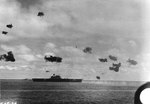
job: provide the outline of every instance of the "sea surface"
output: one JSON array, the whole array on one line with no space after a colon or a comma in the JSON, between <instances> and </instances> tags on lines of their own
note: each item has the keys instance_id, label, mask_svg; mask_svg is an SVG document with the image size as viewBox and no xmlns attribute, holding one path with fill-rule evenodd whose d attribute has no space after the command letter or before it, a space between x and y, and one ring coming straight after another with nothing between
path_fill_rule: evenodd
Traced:
<instances>
[{"instance_id":1,"label":"sea surface","mask_svg":"<svg viewBox=\"0 0 150 104\"><path fill-rule=\"evenodd\" d=\"M16 102L13 104L134 104L134 94L136 90L139 86L138 85L134 86L126 85L116 85L110 84L96 83L92 83L87 81L80 83L76 83L72 82L68 83L60 82L33 82L30 80L0 80L0 88L1 86L0 93L0 102Z\"/></svg>"}]
</instances>

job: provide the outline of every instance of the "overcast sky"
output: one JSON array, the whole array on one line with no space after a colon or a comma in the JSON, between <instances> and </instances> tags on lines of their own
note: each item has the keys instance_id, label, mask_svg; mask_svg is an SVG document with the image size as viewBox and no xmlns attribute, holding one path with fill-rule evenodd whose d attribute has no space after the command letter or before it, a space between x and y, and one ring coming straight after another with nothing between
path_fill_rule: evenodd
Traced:
<instances>
[{"instance_id":1,"label":"overcast sky","mask_svg":"<svg viewBox=\"0 0 150 104\"><path fill-rule=\"evenodd\" d=\"M88 79L96 79L96 76L100 76L104 80L148 80L148 76L150 72L148 68L150 67L149 63L150 53L149 55L150 50L148 50L148 32L146 32L145 24L149 24L147 22L143 22L146 20L143 7L145 6L145 2L141 0L0 0L0 30L3 31L3 30L8 31L8 34L6 35L1 34L0 41L0 54L4 54L8 52L8 51L12 51L16 60L15 62L10 62L0 61L0 78L21 78L44 77L48 77L54 73L59 74L63 77L79 78ZM63 63L53 63L44 61L44 54L52 54L63 58ZM114 63L119 63L120 61L122 64L119 71L120 72L110 71L109 68ZM92 47L92 54L85 53L82 51L86 46ZM130 65L126 62L129 58L137 61L139 63L136 65ZM118 61L116 62L109 60L108 55L113 55L118 57ZM98 60L98 58L108 58L108 63L103 63ZM37 14L40 10L46 14L42 17L38 17ZM6 28L6 24L13 24L13 29ZM48 73L44 72L47 70L51 71Z\"/></svg>"}]
</instances>

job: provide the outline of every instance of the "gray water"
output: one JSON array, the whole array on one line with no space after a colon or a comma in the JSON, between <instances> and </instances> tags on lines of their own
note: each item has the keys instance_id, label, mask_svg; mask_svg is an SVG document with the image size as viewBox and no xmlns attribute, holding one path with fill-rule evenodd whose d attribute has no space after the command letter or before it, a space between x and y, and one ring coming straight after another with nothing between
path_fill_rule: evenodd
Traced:
<instances>
[{"instance_id":1,"label":"gray water","mask_svg":"<svg viewBox=\"0 0 150 104\"><path fill-rule=\"evenodd\" d=\"M138 86L118 86L102 84L92 83L64 83L46 82L33 82L30 80L1 80L0 87L1 85L1 97L0 102L15 102L18 104L133 104L134 96L134 94Z\"/></svg>"}]
</instances>

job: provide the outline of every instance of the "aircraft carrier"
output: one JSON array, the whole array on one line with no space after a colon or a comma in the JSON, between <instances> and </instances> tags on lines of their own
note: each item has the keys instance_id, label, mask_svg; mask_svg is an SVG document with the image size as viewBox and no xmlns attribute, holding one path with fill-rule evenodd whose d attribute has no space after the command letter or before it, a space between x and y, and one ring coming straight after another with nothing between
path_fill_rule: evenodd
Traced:
<instances>
[{"instance_id":1,"label":"aircraft carrier","mask_svg":"<svg viewBox=\"0 0 150 104\"><path fill-rule=\"evenodd\" d=\"M61 76L53 74L50 78L32 78L32 81L35 82L82 82L82 79L73 79L65 78L61 78Z\"/></svg>"}]
</instances>

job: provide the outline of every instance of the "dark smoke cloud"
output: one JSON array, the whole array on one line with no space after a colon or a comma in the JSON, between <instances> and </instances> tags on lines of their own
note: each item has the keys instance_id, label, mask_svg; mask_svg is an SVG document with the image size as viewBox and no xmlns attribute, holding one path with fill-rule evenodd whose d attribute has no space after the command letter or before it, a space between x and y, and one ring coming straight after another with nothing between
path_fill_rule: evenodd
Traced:
<instances>
[{"instance_id":1,"label":"dark smoke cloud","mask_svg":"<svg viewBox=\"0 0 150 104\"><path fill-rule=\"evenodd\" d=\"M42 12L38 12L37 16L41 16L39 17L44 16L44 13Z\"/></svg>"},{"instance_id":2,"label":"dark smoke cloud","mask_svg":"<svg viewBox=\"0 0 150 104\"><path fill-rule=\"evenodd\" d=\"M9 61L14 62L15 62L15 59L13 54L12 51L8 51L10 52L7 52L7 54L0 55L0 61L3 60L7 62Z\"/></svg>"},{"instance_id":3,"label":"dark smoke cloud","mask_svg":"<svg viewBox=\"0 0 150 104\"><path fill-rule=\"evenodd\" d=\"M96 76L97 79L100 79L100 76Z\"/></svg>"},{"instance_id":4,"label":"dark smoke cloud","mask_svg":"<svg viewBox=\"0 0 150 104\"><path fill-rule=\"evenodd\" d=\"M121 63L115 64L113 63L112 65L114 66L110 67L109 66L109 70L114 70L112 71L118 72L120 67L121 67Z\"/></svg>"},{"instance_id":5,"label":"dark smoke cloud","mask_svg":"<svg viewBox=\"0 0 150 104\"><path fill-rule=\"evenodd\" d=\"M6 35L8 32L6 31L2 31L2 34Z\"/></svg>"},{"instance_id":6,"label":"dark smoke cloud","mask_svg":"<svg viewBox=\"0 0 150 104\"><path fill-rule=\"evenodd\" d=\"M102 62L108 62L106 58L102 59L103 58L99 58L99 61Z\"/></svg>"},{"instance_id":7,"label":"dark smoke cloud","mask_svg":"<svg viewBox=\"0 0 150 104\"><path fill-rule=\"evenodd\" d=\"M91 54L92 52L92 48L91 47L87 47L84 49L83 50L84 53L88 53Z\"/></svg>"},{"instance_id":8,"label":"dark smoke cloud","mask_svg":"<svg viewBox=\"0 0 150 104\"><path fill-rule=\"evenodd\" d=\"M51 71L47 71L45 72L49 72Z\"/></svg>"},{"instance_id":9,"label":"dark smoke cloud","mask_svg":"<svg viewBox=\"0 0 150 104\"><path fill-rule=\"evenodd\" d=\"M13 26L12 24L8 24L7 26L6 24L6 27L11 29Z\"/></svg>"},{"instance_id":10,"label":"dark smoke cloud","mask_svg":"<svg viewBox=\"0 0 150 104\"><path fill-rule=\"evenodd\" d=\"M129 59L126 61L131 65L137 65L138 64L137 61Z\"/></svg>"},{"instance_id":11,"label":"dark smoke cloud","mask_svg":"<svg viewBox=\"0 0 150 104\"><path fill-rule=\"evenodd\" d=\"M110 55L109 54L109 58L114 61L117 61L117 57Z\"/></svg>"}]
</instances>

